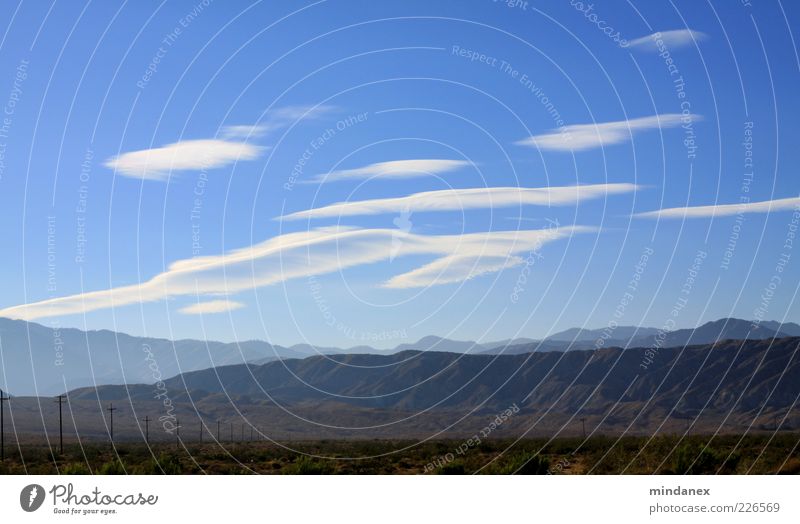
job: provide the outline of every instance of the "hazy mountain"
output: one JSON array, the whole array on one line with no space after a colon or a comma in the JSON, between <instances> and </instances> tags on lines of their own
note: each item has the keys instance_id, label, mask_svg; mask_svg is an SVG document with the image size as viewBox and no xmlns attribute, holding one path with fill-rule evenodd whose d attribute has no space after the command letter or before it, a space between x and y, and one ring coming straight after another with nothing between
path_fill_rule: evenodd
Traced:
<instances>
[{"instance_id":1,"label":"hazy mountain","mask_svg":"<svg viewBox=\"0 0 800 524\"><path fill-rule=\"evenodd\" d=\"M492 348L490 349L512 346L516 346L524 344L529 344L537 342L537 340L529 338L522 337L520 338L508 339L497 341L480 343L486 348Z\"/></svg>"},{"instance_id":2,"label":"hazy mountain","mask_svg":"<svg viewBox=\"0 0 800 524\"><path fill-rule=\"evenodd\" d=\"M784 333L790 336L800 336L800 325L790 322L785 322L783 323L775 321L764 321L760 323L760 325L769 329L777 332Z\"/></svg>"},{"instance_id":3,"label":"hazy mountain","mask_svg":"<svg viewBox=\"0 0 800 524\"><path fill-rule=\"evenodd\" d=\"M800 333L800 326L792 323L781 324L773 321L763 322L757 326L751 321L729 318L710 322L694 329L681 329L662 333L657 328L636 328L628 326L619 326L607 333L602 329L586 329L574 328L563 331L544 340L505 348L491 348L483 353L490 354L521 354L534 352L587 350L614 347L626 348L641 347L681 347L692 344L708 344L727 339L741 340L746 339L757 340L795 336L790 333ZM597 341L602 339L602 345L598 345Z\"/></svg>"},{"instance_id":4,"label":"hazy mountain","mask_svg":"<svg viewBox=\"0 0 800 524\"><path fill-rule=\"evenodd\" d=\"M658 341L658 335L634 338L629 344L644 347L656 345L663 347L683 346L689 344L707 344L728 339L740 340L745 339L758 340L776 337L780 338L790 335L784 331L776 331L780 324L776 322L766 322L756 326L750 321L740 319L728 318L706 323L694 329L681 329L669 332L664 336L662 341ZM793 326L800 327L796 325L785 325L791 330Z\"/></svg>"},{"instance_id":5,"label":"hazy mountain","mask_svg":"<svg viewBox=\"0 0 800 524\"><path fill-rule=\"evenodd\" d=\"M167 378L183 372L256 360L304 357L308 354L258 341L245 341L238 344L195 340L171 340L132 336L105 330L87 332L70 328L55 329L34 323L0 318L0 345L3 372L0 376L0 386L16 395L55 395L67 389L95 384L152 383L160 377Z\"/></svg>"},{"instance_id":6,"label":"hazy mountain","mask_svg":"<svg viewBox=\"0 0 800 524\"><path fill-rule=\"evenodd\" d=\"M654 328L639 328L632 326L619 326L607 332L602 329L586 329L572 328L548 337L546 341L573 342L594 342L601 338L610 337L603 342L605 347L615 346L628 347L638 346L645 347L655 344L657 339L662 338L661 347L671 347L689 344L706 344L727 339L752 339L756 340L775 337L800 336L800 325L773 321L762 322L757 326L751 321L731 318L709 322L693 329L681 329L667 332L666 336L659 336L660 329ZM577 347L585 347L579 343Z\"/></svg>"},{"instance_id":7,"label":"hazy mountain","mask_svg":"<svg viewBox=\"0 0 800 524\"><path fill-rule=\"evenodd\" d=\"M553 335L571 340L556 340L551 337L543 341L517 339L489 344L452 340L434 336L425 337L414 343L403 343L390 350L380 350L365 345L344 349L298 344L287 348L262 341L231 343L185 339L174 341L163 339L132 336L105 330L87 332L69 328L56 329L34 323L0 318L0 353L3 368L0 377L0 386L15 395L54 395L69 389L97 384L150 383L185 372L243 363L264 364L278 359L301 358L318 355L369 354L386 355L410 351L514 355L535 352L556 352L595 349L595 342L602 330L569 330ZM635 334L650 333L631 339L617 339L623 335L632 335L636 328L620 327L614 330L612 339L605 340L605 347L666 347L712 343L718 340L743 338L760 339L800 333L800 326L792 323L762 322L757 328L749 321L737 319L724 319L706 324L694 330L684 329L667 333L662 339L653 333L653 328L640 328Z\"/></svg>"},{"instance_id":8,"label":"hazy mountain","mask_svg":"<svg viewBox=\"0 0 800 524\"><path fill-rule=\"evenodd\" d=\"M544 339L549 341L572 342L595 342L596 340L605 336L609 336L614 340L626 340L654 335L658 333L658 328L627 326L618 326L613 329L591 329L571 328L557 333Z\"/></svg>"},{"instance_id":9,"label":"hazy mountain","mask_svg":"<svg viewBox=\"0 0 800 524\"><path fill-rule=\"evenodd\" d=\"M427 336L414 343L406 343L398 345L390 353L395 353L409 350L443 352L460 353L478 353L487 349L487 348L475 342L469 341L460 341L447 339L435 336Z\"/></svg>"},{"instance_id":10,"label":"hazy mountain","mask_svg":"<svg viewBox=\"0 0 800 524\"><path fill-rule=\"evenodd\" d=\"M553 409L569 413L599 414L616 406L617 412L647 407L667 409L688 416L703 409L721 413L733 410L739 413L790 409L800 392L800 337L771 340L726 341L715 344L661 349L653 354L644 349L553 352L498 356L406 351L390 355L345 355L288 360L260 365L236 365L186 373L165 382L171 397L206 399L210 396L269 400L280 405L306 405L324 403L332 405L401 410L504 408L514 403L532 410ZM109 386L99 390L102 399L119 400L130 397L144 400L153 396L153 386ZM94 388L70 392L71 400L97 398Z\"/></svg>"},{"instance_id":11,"label":"hazy mountain","mask_svg":"<svg viewBox=\"0 0 800 524\"><path fill-rule=\"evenodd\" d=\"M595 349L592 342L574 342L570 343L558 341L545 340L516 343L512 340L508 344L504 344L482 351L481 354L490 355L515 355L536 352L563 352L577 350L590 350Z\"/></svg>"}]
</instances>

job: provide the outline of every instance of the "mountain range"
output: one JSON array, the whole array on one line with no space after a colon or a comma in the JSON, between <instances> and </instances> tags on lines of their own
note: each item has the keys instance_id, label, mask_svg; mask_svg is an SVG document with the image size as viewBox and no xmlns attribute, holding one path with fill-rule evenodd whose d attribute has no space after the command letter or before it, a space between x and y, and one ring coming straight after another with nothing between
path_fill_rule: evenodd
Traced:
<instances>
[{"instance_id":1,"label":"mountain range","mask_svg":"<svg viewBox=\"0 0 800 524\"><path fill-rule=\"evenodd\" d=\"M582 418L603 433L653 434L663 431L739 432L780 426L784 430L800 427L800 413L796 408L800 392L800 337L762 340L727 340L711 344L669 348L607 348L594 351L545 352L514 355L492 355L407 351L386 355L354 354L281 360L259 365L241 364L185 373L166 381L158 390L152 385L103 386L69 391L70 406L85 413L87 421L80 431L101 436L103 428L99 414L108 402L139 415L164 413L158 392L169 400L186 428L215 427L218 420L269 427L269 432L293 438L324 435L362 438L431 435L481 424L514 405L520 413L504 425L504 435L520 434L533 430L549 434L574 425ZM16 405L29 404L30 416L20 422L35 428L37 405L23 398Z\"/></svg>"},{"instance_id":2,"label":"mountain range","mask_svg":"<svg viewBox=\"0 0 800 524\"><path fill-rule=\"evenodd\" d=\"M761 339L800 336L800 326L793 323L763 322L756 327L749 321L737 319L724 319L705 324L695 329L684 329L662 333L653 328L617 327L609 334L609 330L571 329L555 334L543 340L517 339L486 343L453 340L432 336L425 337L415 343L403 343L388 351L362 346L345 349L300 344L286 347L255 340L231 343L186 339L172 341L160 338L138 337L106 330L84 331L72 328L55 328L29 322L0 318L0 362L2 366L0 388L15 395L54 395L77 388L100 385L154 383L160 380L195 371L247 363L253 365L267 364L274 360L301 359L323 355L376 355L383 356L403 354L409 350L428 353L481 354L487 355L500 354L511 355L535 352L558 352L597 349L603 347L676 347L691 344L707 344L726 339Z\"/></svg>"}]
</instances>

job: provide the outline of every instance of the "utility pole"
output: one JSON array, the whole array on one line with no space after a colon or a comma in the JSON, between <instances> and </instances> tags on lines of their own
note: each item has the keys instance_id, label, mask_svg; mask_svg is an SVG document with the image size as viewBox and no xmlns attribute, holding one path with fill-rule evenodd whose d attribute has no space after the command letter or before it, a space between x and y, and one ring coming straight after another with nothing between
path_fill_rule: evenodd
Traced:
<instances>
[{"instance_id":1,"label":"utility pole","mask_svg":"<svg viewBox=\"0 0 800 524\"><path fill-rule=\"evenodd\" d=\"M4 406L3 402L11 399L6 396L4 392L0 389L0 461L4 461Z\"/></svg>"},{"instance_id":2,"label":"utility pole","mask_svg":"<svg viewBox=\"0 0 800 524\"><path fill-rule=\"evenodd\" d=\"M149 423L151 419L150 420L149 416L145 416L143 420L145 422L146 430L146 443L149 444Z\"/></svg>"},{"instance_id":3,"label":"utility pole","mask_svg":"<svg viewBox=\"0 0 800 524\"><path fill-rule=\"evenodd\" d=\"M180 429L179 420L176 416L175 423L176 421L176 447L180 447Z\"/></svg>"},{"instance_id":4,"label":"utility pole","mask_svg":"<svg viewBox=\"0 0 800 524\"><path fill-rule=\"evenodd\" d=\"M241 426L241 440L243 443L244 439L244 423L242 423Z\"/></svg>"},{"instance_id":5,"label":"utility pole","mask_svg":"<svg viewBox=\"0 0 800 524\"><path fill-rule=\"evenodd\" d=\"M203 441L203 422L201 418L199 426L199 440L201 444Z\"/></svg>"},{"instance_id":6,"label":"utility pole","mask_svg":"<svg viewBox=\"0 0 800 524\"><path fill-rule=\"evenodd\" d=\"M230 426L230 442L233 442L233 424L231 421Z\"/></svg>"},{"instance_id":7,"label":"utility pole","mask_svg":"<svg viewBox=\"0 0 800 524\"><path fill-rule=\"evenodd\" d=\"M585 440L586 438L585 422L585 418L581 418L580 420L582 424L583 439Z\"/></svg>"},{"instance_id":8,"label":"utility pole","mask_svg":"<svg viewBox=\"0 0 800 524\"><path fill-rule=\"evenodd\" d=\"M217 424L217 431L216 435L218 444L220 441L220 422L218 419Z\"/></svg>"},{"instance_id":9,"label":"utility pole","mask_svg":"<svg viewBox=\"0 0 800 524\"><path fill-rule=\"evenodd\" d=\"M252 443L253 439L253 428L251 424L250 429L250 440Z\"/></svg>"},{"instance_id":10,"label":"utility pole","mask_svg":"<svg viewBox=\"0 0 800 524\"><path fill-rule=\"evenodd\" d=\"M109 411L110 415L110 438L113 445L114 434L113 429L113 412L117 410L117 408L113 408L113 404L109 402L109 408L108 406L107 411Z\"/></svg>"},{"instance_id":11,"label":"utility pole","mask_svg":"<svg viewBox=\"0 0 800 524\"><path fill-rule=\"evenodd\" d=\"M58 395L56 402L58 402L59 410L59 418L60 450L60 454L64 455L63 454L63 427L62 408L62 404L65 397L64 395Z\"/></svg>"}]
</instances>

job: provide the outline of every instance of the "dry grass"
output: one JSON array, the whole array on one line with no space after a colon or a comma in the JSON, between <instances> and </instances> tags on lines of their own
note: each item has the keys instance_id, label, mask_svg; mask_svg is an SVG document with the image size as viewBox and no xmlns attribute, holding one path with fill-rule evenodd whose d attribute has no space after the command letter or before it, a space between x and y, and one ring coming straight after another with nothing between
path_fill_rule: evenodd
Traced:
<instances>
[{"instance_id":1,"label":"dry grass","mask_svg":"<svg viewBox=\"0 0 800 524\"><path fill-rule=\"evenodd\" d=\"M552 440L532 439L515 443L510 440L489 440L469 446L458 440L425 442L380 440L365 441L332 440L273 443L262 442L212 443L155 444L149 447L140 443L122 443L113 448L108 444L89 443L67 445L63 456L54 455L47 446L39 444L24 445L7 451L6 461L0 467L2 474L267 474L539 474L641 474L660 473L735 474L800 473L799 433L785 433L773 437L762 435L707 437L698 435L682 438L675 436L613 438L600 436L588 439L566 438Z\"/></svg>"}]
</instances>

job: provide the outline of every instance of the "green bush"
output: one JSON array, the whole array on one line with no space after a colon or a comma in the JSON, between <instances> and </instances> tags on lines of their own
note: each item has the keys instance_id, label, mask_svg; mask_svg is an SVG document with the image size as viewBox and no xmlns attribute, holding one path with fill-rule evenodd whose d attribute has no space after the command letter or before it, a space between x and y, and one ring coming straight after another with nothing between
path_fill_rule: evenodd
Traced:
<instances>
[{"instance_id":1,"label":"green bush","mask_svg":"<svg viewBox=\"0 0 800 524\"><path fill-rule=\"evenodd\" d=\"M126 474L125 468L119 460L112 460L114 461L103 463L97 471L97 474L106 475L122 475Z\"/></svg>"},{"instance_id":2,"label":"green bush","mask_svg":"<svg viewBox=\"0 0 800 524\"><path fill-rule=\"evenodd\" d=\"M60 468L60 474L67 475L85 475L90 474L89 468L85 464L81 463L69 463Z\"/></svg>"},{"instance_id":3,"label":"green bush","mask_svg":"<svg viewBox=\"0 0 800 524\"><path fill-rule=\"evenodd\" d=\"M320 475L333 473L334 469L333 465L328 461L322 461L313 459L307 456L301 456L292 464L286 468L285 473L289 474L304 475Z\"/></svg>"},{"instance_id":4,"label":"green bush","mask_svg":"<svg viewBox=\"0 0 800 524\"><path fill-rule=\"evenodd\" d=\"M172 454L161 453L158 459L158 466L160 467L160 471L167 475L180 475L183 471L182 465L178 457Z\"/></svg>"},{"instance_id":5,"label":"green bush","mask_svg":"<svg viewBox=\"0 0 800 524\"><path fill-rule=\"evenodd\" d=\"M498 469L497 473L502 474L539 475L543 475L547 474L550 466L549 460L536 453L529 452L515 455L502 466Z\"/></svg>"},{"instance_id":6,"label":"green bush","mask_svg":"<svg viewBox=\"0 0 800 524\"><path fill-rule=\"evenodd\" d=\"M454 461L446 464L439 468L438 474L447 475L462 475L466 474L465 465L460 461Z\"/></svg>"},{"instance_id":7,"label":"green bush","mask_svg":"<svg viewBox=\"0 0 800 524\"><path fill-rule=\"evenodd\" d=\"M182 465L179 458L175 455L170 453L161 453L156 459L152 458L133 468L129 473L139 475L151 475L155 474L178 475L184 473Z\"/></svg>"},{"instance_id":8,"label":"green bush","mask_svg":"<svg viewBox=\"0 0 800 524\"><path fill-rule=\"evenodd\" d=\"M672 466L673 464L672 473L679 474L694 474L735 473L738 465L741 459L740 453L736 452L732 453L722 450L716 450L707 446L699 450L697 447L686 444L677 449L673 455Z\"/></svg>"}]
</instances>

